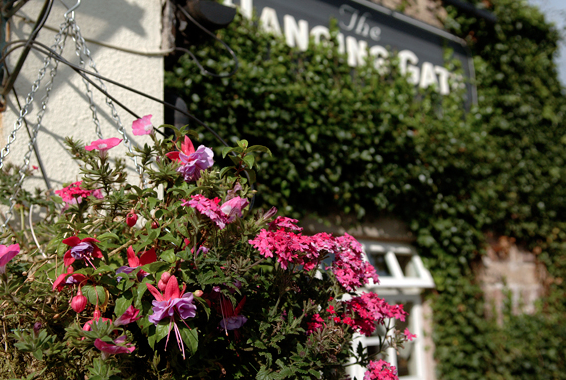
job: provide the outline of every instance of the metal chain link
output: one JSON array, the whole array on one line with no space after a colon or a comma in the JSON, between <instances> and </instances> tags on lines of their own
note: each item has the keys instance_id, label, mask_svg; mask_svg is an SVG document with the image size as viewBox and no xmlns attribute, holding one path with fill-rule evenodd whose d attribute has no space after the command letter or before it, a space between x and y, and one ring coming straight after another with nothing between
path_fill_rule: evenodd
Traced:
<instances>
[{"instance_id":1,"label":"metal chain link","mask_svg":"<svg viewBox=\"0 0 566 380\"><path fill-rule=\"evenodd\" d=\"M119 115L113 102L108 96L105 101L111 111L111 115L118 127L118 131L122 136L124 145L128 148L129 153L133 153L131 141L127 136ZM99 72L83 37L77 24L74 22L73 38L76 42L76 44L82 48L82 53L88 58L89 66L97 75ZM143 168L137 161L137 157L131 156L137 171L140 176L145 188L146 181L143 175ZM107 88L105 84L100 78L96 77L100 87L107 92Z\"/></svg>"},{"instance_id":2,"label":"metal chain link","mask_svg":"<svg viewBox=\"0 0 566 380\"><path fill-rule=\"evenodd\" d=\"M79 67L85 70L85 61L83 57L83 50L89 51L88 50L84 44L84 40L80 33L80 29L76 23L73 18L71 21L72 28L70 33L75 43L75 53L79 59ZM95 126L95 132L99 139L103 139L102 132L100 126L100 121L97 114L97 109L93 97L93 93L88 82L83 76L82 80L86 88L86 95L89 102L89 107L91 111L92 115L93 122ZM88 58L92 63L92 59L89 52Z\"/></svg>"},{"instance_id":3,"label":"metal chain link","mask_svg":"<svg viewBox=\"0 0 566 380\"><path fill-rule=\"evenodd\" d=\"M57 73L58 61L55 60L50 72L50 80L46 86L46 93L42 99L41 107L37 115L37 122L33 129L32 135L28 143L28 149L24 157L24 163L19 171L19 179L15 187L14 193L9 199L10 206L0 230L4 231L9 221L12 217L16 198L21 189L28 170L32 152L43 117L45 113L55 77ZM32 86L31 92L27 95L25 104L20 111L19 116L14 125L14 129L10 135L9 141L3 150L0 159L0 169L3 167L4 159L10 151L10 145L15 141L17 132L22 126L24 121L24 117L28 114L29 108L47 70L52 63L52 57L49 55L44 58L43 66L39 70L38 77ZM68 22L66 21L60 25L60 30L55 36L55 42L50 48L58 53L56 54L61 54L64 48L68 32Z\"/></svg>"}]
</instances>

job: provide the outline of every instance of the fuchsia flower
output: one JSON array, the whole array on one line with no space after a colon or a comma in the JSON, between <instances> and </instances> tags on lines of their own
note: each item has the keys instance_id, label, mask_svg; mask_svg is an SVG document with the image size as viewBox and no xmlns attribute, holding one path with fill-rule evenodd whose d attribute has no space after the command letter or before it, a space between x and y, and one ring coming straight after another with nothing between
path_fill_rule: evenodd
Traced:
<instances>
[{"instance_id":1,"label":"fuchsia flower","mask_svg":"<svg viewBox=\"0 0 566 380\"><path fill-rule=\"evenodd\" d=\"M185 358L184 344L178 327L175 322L176 314L181 320L196 317L196 307L193 303L193 294L190 292L184 293L186 286L185 284L180 292L178 282L175 276L170 276L167 282L165 292L163 296L152 284L146 283L148 289L156 299L152 302L153 306L153 314L149 316L148 320L156 325L163 319L169 319L169 332L167 336L166 347L168 342L171 329L173 327L179 348Z\"/></svg>"},{"instance_id":2,"label":"fuchsia flower","mask_svg":"<svg viewBox=\"0 0 566 380\"><path fill-rule=\"evenodd\" d=\"M102 152L108 151L110 149L118 145L119 145L122 140L122 139L117 138L113 137L113 138L94 140L90 145L85 146L85 150L90 151L94 150L98 150Z\"/></svg>"},{"instance_id":3,"label":"fuchsia flower","mask_svg":"<svg viewBox=\"0 0 566 380\"><path fill-rule=\"evenodd\" d=\"M89 263L92 267L96 269L91 260L93 258L103 258L102 251L93 243L100 242L96 239L92 238L87 238L81 239L75 236L63 240L62 242L67 245L71 247L64 255L64 265L67 266L71 265L75 260L83 260Z\"/></svg>"},{"instance_id":4,"label":"fuchsia flower","mask_svg":"<svg viewBox=\"0 0 566 380\"><path fill-rule=\"evenodd\" d=\"M92 325L93 323L97 323L97 325L100 321L105 322L110 321L111 323L111 319L103 317L102 316L100 311L98 305L95 306L95 310L93 313L93 318L85 323L82 329L82 330L87 331L91 331L92 329Z\"/></svg>"},{"instance_id":5,"label":"fuchsia flower","mask_svg":"<svg viewBox=\"0 0 566 380\"><path fill-rule=\"evenodd\" d=\"M132 227L137 223L138 217L134 210L132 210L127 214L126 219L126 224L130 227Z\"/></svg>"},{"instance_id":6,"label":"fuchsia flower","mask_svg":"<svg viewBox=\"0 0 566 380\"><path fill-rule=\"evenodd\" d=\"M121 266L116 270L116 274L121 273L126 273L128 274L132 272L138 267L155 262L157 259L155 249L151 249L144 252L139 258L134 251L131 245L127 250L127 254L129 266ZM137 275L139 281L148 275L148 273L142 270L140 270Z\"/></svg>"},{"instance_id":7,"label":"fuchsia flower","mask_svg":"<svg viewBox=\"0 0 566 380\"><path fill-rule=\"evenodd\" d=\"M95 347L99 349L102 353L102 359L107 359L110 354L120 354L124 353L127 354L131 353L135 350L135 346L129 343L125 343L126 337L127 336L123 335L113 341L116 344L107 343L102 340L97 338L94 343Z\"/></svg>"},{"instance_id":8,"label":"fuchsia flower","mask_svg":"<svg viewBox=\"0 0 566 380\"><path fill-rule=\"evenodd\" d=\"M76 284L83 284L87 279L87 277L81 274L73 274L74 270L72 266L69 265L67 268L67 272L59 275L53 284L52 290L54 291L57 289L59 292L63 290L64 286Z\"/></svg>"},{"instance_id":9,"label":"fuchsia flower","mask_svg":"<svg viewBox=\"0 0 566 380\"><path fill-rule=\"evenodd\" d=\"M12 259L19 253L20 249L19 244L14 244L9 246L1 245L0 246L0 274L4 274L6 270L6 266L8 262Z\"/></svg>"},{"instance_id":10,"label":"fuchsia flower","mask_svg":"<svg viewBox=\"0 0 566 380\"><path fill-rule=\"evenodd\" d=\"M81 312L85 309L87 302L87 298L83 295L81 290L79 286L79 288L76 296L72 298L71 303L71 307L76 313L80 313Z\"/></svg>"},{"instance_id":11,"label":"fuchsia flower","mask_svg":"<svg viewBox=\"0 0 566 380\"><path fill-rule=\"evenodd\" d=\"M133 130L133 134L137 136L151 134L153 130L153 126L151 122L151 119L152 115L150 114L145 116L141 118L134 121L132 125Z\"/></svg>"},{"instance_id":12,"label":"fuchsia flower","mask_svg":"<svg viewBox=\"0 0 566 380\"><path fill-rule=\"evenodd\" d=\"M248 206L249 202L246 198L235 197L224 203L220 206L220 198L209 199L200 194L191 196L191 201L184 201L182 205L188 205L194 208L202 214L208 216L220 229L224 229L226 225L233 222L238 217L242 217L242 209Z\"/></svg>"},{"instance_id":13,"label":"fuchsia flower","mask_svg":"<svg viewBox=\"0 0 566 380\"><path fill-rule=\"evenodd\" d=\"M130 305L126 311L118 318L114 321L114 326L119 326L128 324L136 321L140 319L141 317L142 316L138 316L140 311L141 310L137 309L132 305Z\"/></svg>"},{"instance_id":14,"label":"fuchsia flower","mask_svg":"<svg viewBox=\"0 0 566 380\"><path fill-rule=\"evenodd\" d=\"M363 380L398 380L397 371L396 367L387 362L383 360L369 362L368 369L365 373Z\"/></svg>"},{"instance_id":15,"label":"fuchsia flower","mask_svg":"<svg viewBox=\"0 0 566 380\"><path fill-rule=\"evenodd\" d=\"M227 330L235 330L240 328L247 322L247 318L240 313L246 301L246 297L245 295L235 308L233 307L232 302L225 297L221 295L220 304L221 312L223 317L219 324L221 328L227 332Z\"/></svg>"},{"instance_id":16,"label":"fuchsia flower","mask_svg":"<svg viewBox=\"0 0 566 380\"><path fill-rule=\"evenodd\" d=\"M214 153L210 148L200 145L196 151L190 139L185 135L184 141L181 145L181 152L177 151L170 152L165 155L173 161L181 162L181 166L176 171L183 175L185 181L188 182L195 181L199 179L202 171L207 169L215 163L213 159Z\"/></svg>"}]
</instances>

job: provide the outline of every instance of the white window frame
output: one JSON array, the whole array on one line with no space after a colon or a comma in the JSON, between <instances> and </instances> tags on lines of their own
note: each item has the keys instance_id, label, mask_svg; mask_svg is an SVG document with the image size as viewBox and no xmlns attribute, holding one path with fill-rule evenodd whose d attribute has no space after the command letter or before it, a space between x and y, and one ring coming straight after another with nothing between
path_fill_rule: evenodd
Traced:
<instances>
[{"instance_id":1,"label":"white window frame","mask_svg":"<svg viewBox=\"0 0 566 380\"><path fill-rule=\"evenodd\" d=\"M412 303L412 307L409 312L408 323L408 328L411 333L418 336L412 340L415 369L416 374L409 376L400 376L399 380L425 380L426 371L423 329L423 317L421 291L425 288L434 288L434 282L430 273L424 266L421 259L415 249L407 244L359 240L362 245L367 258L368 254L381 253L385 255L385 262L391 276L379 276L379 285L371 282L359 291L364 292L373 292L379 294L381 298L392 304L403 303L401 304ZM404 275L396 255L412 255L410 260L416 275L409 277ZM360 334L356 334L352 343L355 350L360 342L364 348L379 344L379 337L366 337ZM347 366L348 375L359 380L363 379L366 368L356 365ZM397 368L397 355L394 348L387 348L385 360Z\"/></svg>"}]
</instances>

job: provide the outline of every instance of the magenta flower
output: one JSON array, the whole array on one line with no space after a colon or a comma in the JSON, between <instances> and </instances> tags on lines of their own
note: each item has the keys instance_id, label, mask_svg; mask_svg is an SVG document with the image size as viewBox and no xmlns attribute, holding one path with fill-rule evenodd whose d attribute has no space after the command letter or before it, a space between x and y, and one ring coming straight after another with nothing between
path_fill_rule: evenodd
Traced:
<instances>
[{"instance_id":1,"label":"magenta flower","mask_svg":"<svg viewBox=\"0 0 566 380\"><path fill-rule=\"evenodd\" d=\"M246 207L250 202L245 198L235 197L224 203L220 206L220 198L209 199L200 194L191 196L191 201L184 201L182 205L188 205L194 208L202 214L208 216L220 229L224 229L226 225L234 221L238 217L242 217L242 209Z\"/></svg>"},{"instance_id":2,"label":"magenta flower","mask_svg":"<svg viewBox=\"0 0 566 380\"><path fill-rule=\"evenodd\" d=\"M110 138L106 139L100 139L92 142L91 145L85 146L85 150L89 151L96 150L102 151L106 151L118 145L122 140L123 139L115 138Z\"/></svg>"},{"instance_id":3,"label":"magenta flower","mask_svg":"<svg viewBox=\"0 0 566 380\"><path fill-rule=\"evenodd\" d=\"M335 258L332 264L332 270L338 281L346 291L352 291L368 283L371 278L375 284L379 284L378 276L374 267L368 262L363 260L363 252L361 244L354 238L350 235L346 233L343 237L336 238Z\"/></svg>"},{"instance_id":4,"label":"magenta flower","mask_svg":"<svg viewBox=\"0 0 566 380\"><path fill-rule=\"evenodd\" d=\"M80 204L83 200L85 198L89 196L93 196L97 199L102 199L103 197L102 193L100 189L94 190L89 190L81 188L82 181L78 181L73 183L66 187L60 190L56 190L55 193L61 197L65 203L63 210L64 211L71 205Z\"/></svg>"},{"instance_id":5,"label":"magenta flower","mask_svg":"<svg viewBox=\"0 0 566 380\"><path fill-rule=\"evenodd\" d=\"M413 339L417 337L417 335L415 334L411 334L408 328L407 327L404 331L404 334L406 338L408 341L412 341Z\"/></svg>"},{"instance_id":6,"label":"magenta flower","mask_svg":"<svg viewBox=\"0 0 566 380\"><path fill-rule=\"evenodd\" d=\"M237 196L224 203L220 206L220 210L225 214L226 218L226 223L230 223L234 221L238 217L242 218L242 209L248 206L249 202L248 199Z\"/></svg>"},{"instance_id":7,"label":"magenta flower","mask_svg":"<svg viewBox=\"0 0 566 380\"><path fill-rule=\"evenodd\" d=\"M83 260L89 263L92 267L96 269L93 264L91 260L93 258L103 258L102 251L93 243L100 242L96 239L92 238L87 238L81 239L75 236L64 239L62 242L67 245L71 247L64 255L64 264L66 267L72 264L76 260Z\"/></svg>"},{"instance_id":8,"label":"magenta flower","mask_svg":"<svg viewBox=\"0 0 566 380\"><path fill-rule=\"evenodd\" d=\"M72 266L67 266L67 272L60 275L56 279L53 284L52 290L54 291L57 289L59 292L63 290L64 286L76 284L80 285L87 281L87 277L82 274L73 274L74 270Z\"/></svg>"},{"instance_id":9,"label":"magenta flower","mask_svg":"<svg viewBox=\"0 0 566 380\"><path fill-rule=\"evenodd\" d=\"M4 274L6 270L6 266L8 262L12 259L19 253L20 249L19 244L14 244L9 246L1 245L0 246L0 274Z\"/></svg>"},{"instance_id":10,"label":"magenta flower","mask_svg":"<svg viewBox=\"0 0 566 380\"><path fill-rule=\"evenodd\" d=\"M128 324L136 321L142 317L138 316L140 311L141 310L137 309L132 305L130 305L126 311L118 318L114 321L114 326L119 326Z\"/></svg>"},{"instance_id":11,"label":"magenta flower","mask_svg":"<svg viewBox=\"0 0 566 380\"><path fill-rule=\"evenodd\" d=\"M157 261L155 250L154 248L144 252L139 258L134 251L131 245L127 250L127 254L129 266L122 266L117 269L115 274L122 273L126 273L128 274L132 272L138 267ZM142 281L141 280L149 274L141 269L138 273L138 280ZM118 279L122 279L119 276Z\"/></svg>"},{"instance_id":12,"label":"magenta flower","mask_svg":"<svg viewBox=\"0 0 566 380\"><path fill-rule=\"evenodd\" d=\"M397 371L396 367L387 362L383 360L377 361L370 361L368 366L368 370L365 372L363 380L398 380Z\"/></svg>"},{"instance_id":13,"label":"magenta flower","mask_svg":"<svg viewBox=\"0 0 566 380\"><path fill-rule=\"evenodd\" d=\"M134 121L132 125L133 130L133 134L137 136L151 134L153 130L153 126L151 122L151 119L152 115L150 114L145 116L141 118Z\"/></svg>"},{"instance_id":14,"label":"magenta flower","mask_svg":"<svg viewBox=\"0 0 566 380\"><path fill-rule=\"evenodd\" d=\"M235 308L233 307L232 302L222 295L220 301L222 319L219 324L222 329L226 330L234 330L238 329L244 325L247 321L246 317L240 314L243 307L246 301L246 296L241 300Z\"/></svg>"},{"instance_id":15,"label":"magenta flower","mask_svg":"<svg viewBox=\"0 0 566 380\"><path fill-rule=\"evenodd\" d=\"M214 154L211 149L202 145L198 147L196 151L190 139L186 135L184 141L181 145L181 152L177 151L170 152L165 155L173 161L181 162L181 166L176 171L183 175L185 181L188 182L195 181L199 179L202 171L207 169L214 164L213 158Z\"/></svg>"},{"instance_id":16,"label":"magenta flower","mask_svg":"<svg viewBox=\"0 0 566 380\"><path fill-rule=\"evenodd\" d=\"M89 151L96 150L100 151L100 155L102 158L106 157L107 153L108 150L118 145L122 140L123 139L115 138L110 138L106 139L101 139L94 141L89 145L85 146L85 150Z\"/></svg>"},{"instance_id":17,"label":"magenta flower","mask_svg":"<svg viewBox=\"0 0 566 380\"><path fill-rule=\"evenodd\" d=\"M135 346L129 343L125 343L126 336L123 335L113 341L116 344L107 343L102 340L97 338L94 343L95 347L99 349L102 353L102 358L105 359L111 354L120 354L124 353L127 354L131 353L135 350Z\"/></svg>"},{"instance_id":18,"label":"magenta flower","mask_svg":"<svg viewBox=\"0 0 566 380\"><path fill-rule=\"evenodd\" d=\"M178 327L175 322L176 314L181 320L196 317L196 307L193 303L193 294L190 292L184 293L186 286L185 284L180 292L178 282L175 276L171 276L167 282L165 292L163 295L152 285L148 283L146 284L148 289L156 299L152 302L153 306L153 314L149 316L148 320L156 325L163 319L169 319L169 332L167 336L166 347L168 342L171 329L173 327L179 348L185 358L184 344Z\"/></svg>"}]
</instances>

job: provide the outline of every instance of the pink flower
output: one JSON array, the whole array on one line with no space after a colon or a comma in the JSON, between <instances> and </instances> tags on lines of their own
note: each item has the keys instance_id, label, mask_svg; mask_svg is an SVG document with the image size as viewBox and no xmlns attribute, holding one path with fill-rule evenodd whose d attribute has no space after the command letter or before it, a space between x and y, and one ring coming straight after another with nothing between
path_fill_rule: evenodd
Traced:
<instances>
[{"instance_id":1,"label":"pink flower","mask_svg":"<svg viewBox=\"0 0 566 380\"><path fill-rule=\"evenodd\" d=\"M106 139L102 139L96 140L91 143L91 145L85 146L85 150L90 151L94 150L98 150L102 152L106 151L118 145L122 140L123 139L115 138L110 138Z\"/></svg>"},{"instance_id":2,"label":"pink flower","mask_svg":"<svg viewBox=\"0 0 566 380\"><path fill-rule=\"evenodd\" d=\"M104 198L100 189L94 190L89 190L81 188L82 181L78 181L70 184L70 185L60 190L56 190L55 193L61 197L65 203L63 211L67 209L70 205L74 205L79 204L83 201L83 199L91 195L98 199Z\"/></svg>"},{"instance_id":3,"label":"pink flower","mask_svg":"<svg viewBox=\"0 0 566 380\"><path fill-rule=\"evenodd\" d=\"M344 289L348 291L352 291L366 284L372 279L376 284L379 283L378 276L374 267L368 262L363 260L363 253L361 244L354 238L347 233L342 237L336 238L335 260L332 264L332 270L337 279Z\"/></svg>"},{"instance_id":4,"label":"pink flower","mask_svg":"<svg viewBox=\"0 0 566 380\"><path fill-rule=\"evenodd\" d=\"M87 331L91 331L92 329L92 324L95 323L106 322L110 321L111 323L111 319L103 317L101 315L98 305L95 306L95 310L93 313L93 318L85 323L82 329L82 330Z\"/></svg>"},{"instance_id":5,"label":"pink flower","mask_svg":"<svg viewBox=\"0 0 566 380\"><path fill-rule=\"evenodd\" d=\"M132 125L133 130L133 134L137 136L151 134L153 130L153 126L151 122L151 119L152 115L150 114L145 116L141 118L134 121Z\"/></svg>"},{"instance_id":6,"label":"pink flower","mask_svg":"<svg viewBox=\"0 0 566 380\"><path fill-rule=\"evenodd\" d=\"M172 327L175 333L179 349L182 353L184 359L185 357L184 344L178 327L175 322L176 314L181 320L196 317L196 307L193 302L193 294L190 292L184 293L186 286L184 284L182 290L179 290L178 282L175 276L170 276L167 282L164 294L161 294L153 285L146 283L147 288L156 299L152 302L153 308L153 314L149 316L148 321L157 325L163 319L169 319L169 332L167 336L166 347L169 339L169 335Z\"/></svg>"},{"instance_id":7,"label":"pink flower","mask_svg":"<svg viewBox=\"0 0 566 380\"><path fill-rule=\"evenodd\" d=\"M181 166L176 170L183 175L185 181L188 182L195 181L199 179L202 171L207 169L214 164L213 158L214 154L211 149L202 145L195 151L194 147L190 139L185 135L184 141L181 145L181 152L177 151L170 152L165 155L174 161L180 162Z\"/></svg>"},{"instance_id":8,"label":"pink flower","mask_svg":"<svg viewBox=\"0 0 566 380\"><path fill-rule=\"evenodd\" d=\"M19 253L20 249L19 244L14 244L9 246L1 245L0 246L0 274L4 274L6 270L6 266L8 262L12 259Z\"/></svg>"},{"instance_id":9,"label":"pink flower","mask_svg":"<svg viewBox=\"0 0 566 380\"><path fill-rule=\"evenodd\" d=\"M142 253L140 257L135 253L131 245L127 250L127 254L129 266L122 266L116 270L116 274L121 273L130 273L134 271L138 267L155 262L157 259L155 249L151 249ZM137 275L139 281L149 274L142 270L140 270Z\"/></svg>"},{"instance_id":10,"label":"pink flower","mask_svg":"<svg viewBox=\"0 0 566 380\"><path fill-rule=\"evenodd\" d=\"M376 324L383 324L386 318L395 318L404 321L407 314L403 309L403 305L390 305L384 300L378 297L377 293L365 293L360 296L353 297L352 299L344 302L347 306L349 311L354 313L353 318L343 322L349 325L364 335L369 336L376 330Z\"/></svg>"},{"instance_id":11,"label":"pink flower","mask_svg":"<svg viewBox=\"0 0 566 380\"><path fill-rule=\"evenodd\" d=\"M71 302L71 306L73 310L77 313L78 313L82 312L85 308L87 303L87 298L83 295L81 290L79 286L79 288L76 296L72 298Z\"/></svg>"},{"instance_id":12,"label":"pink flower","mask_svg":"<svg viewBox=\"0 0 566 380\"><path fill-rule=\"evenodd\" d=\"M397 371L396 367L387 362L383 360L369 362L368 369L365 373L363 380L398 380Z\"/></svg>"},{"instance_id":13,"label":"pink flower","mask_svg":"<svg viewBox=\"0 0 566 380\"><path fill-rule=\"evenodd\" d=\"M415 334L411 334L408 328L407 327L404 331L404 334L406 338L408 341L412 341L413 339L417 337L417 335Z\"/></svg>"},{"instance_id":14,"label":"pink flower","mask_svg":"<svg viewBox=\"0 0 566 380\"><path fill-rule=\"evenodd\" d=\"M128 324L136 321L142 317L138 315L140 311L140 310L135 308L133 305L130 305L126 311L119 318L114 321L114 326L119 326Z\"/></svg>"},{"instance_id":15,"label":"pink flower","mask_svg":"<svg viewBox=\"0 0 566 380\"><path fill-rule=\"evenodd\" d=\"M191 201L183 201L182 205L188 205L194 208L202 214L208 216L220 229L224 229L226 225L233 222L238 217L242 217L242 209L248 206L249 202L246 198L235 197L224 203L220 207L220 199L216 197L215 199L209 199L200 194L191 196Z\"/></svg>"},{"instance_id":16,"label":"pink flower","mask_svg":"<svg viewBox=\"0 0 566 380\"><path fill-rule=\"evenodd\" d=\"M67 268L67 272L59 275L53 284L52 290L54 291L57 289L59 292L63 290L64 286L69 285L77 284L82 285L87 279L87 277L81 274L73 274L74 270L72 266L69 265Z\"/></svg>"},{"instance_id":17,"label":"pink flower","mask_svg":"<svg viewBox=\"0 0 566 380\"><path fill-rule=\"evenodd\" d=\"M72 265L75 260L79 259L89 263L92 267L96 269L93 264L91 260L93 258L103 258L102 251L93 243L100 242L96 239L92 238L87 238L81 239L75 236L64 239L62 242L67 245L71 247L64 255L64 265L67 266Z\"/></svg>"},{"instance_id":18,"label":"pink flower","mask_svg":"<svg viewBox=\"0 0 566 380\"><path fill-rule=\"evenodd\" d=\"M115 344L107 343L102 340L97 338L94 343L95 347L102 351L102 358L105 359L111 354L120 354L124 353L128 354L133 352L135 350L135 346L129 343L125 343L126 336L122 334L122 336L114 340Z\"/></svg>"}]
</instances>

